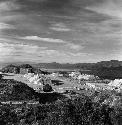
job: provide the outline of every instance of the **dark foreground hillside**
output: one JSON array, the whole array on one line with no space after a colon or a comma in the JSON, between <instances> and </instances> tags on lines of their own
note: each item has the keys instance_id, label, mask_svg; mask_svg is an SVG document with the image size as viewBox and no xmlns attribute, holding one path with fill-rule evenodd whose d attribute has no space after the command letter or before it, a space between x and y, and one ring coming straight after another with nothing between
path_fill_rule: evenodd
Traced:
<instances>
[{"instance_id":1,"label":"dark foreground hillside","mask_svg":"<svg viewBox=\"0 0 122 125\"><path fill-rule=\"evenodd\" d=\"M55 92L52 96L50 93L46 94L39 94L37 93L32 89L23 83L12 80L3 80L3 78L0 82L0 102L1 100L0 107L0 125L121 125L122 121L122 93L117 93L114 91L105 90L105 91L86 90L81 90L81 94L71 96L71 98L64 98L63 95L55 94ZM1 103L4 101L25 101L24 103L20 104L5 104ZM29 103L30 99L31 100L37 101L39 99L40 103Z\"/></svg>"},{"instance_id":2,"label":"dark foreground hillside","mask_svg":"<svg viewBox=\"0 0 122 125\"><path fill-rule=\"evenodd\" d=\"M35 91L27 86L23 83L17 81L11 80L1 80L0 92L0 125L121 125L122 121L122 93L118 93L114 91L105 90L101 91L89 90L81 90L81 92L77 95L70 96L73 98L67 99L69 98L64 98L63 95L55 94L51 95L50 93L46 94L47 93L41 94L35 93ZM24 101L24 103L20 104L3 104L4 101ZM34 103L29 103L30 100L33 100L33 102L38 100L41 102L36 104Z\"/></svg>"},{"instance_id":3,"label":"dark foreground hillside","mask_svg":"<svg viewBox=\"0 0 122 125\"><path fill-rule=\"evenodd\" d=\"M102 103L106 97L107 99L109 95L110 97L110 94L104 93L105 94L91 95L93 96L79 95L79 96L72 99L68 99L58 100L56 102L44 104L31 105L27 104L19 105L0 105L0 121L1 125L121 125L122 121L122 97L115 105L111 106L107 104L102 104ZM93 99L95 99L94 96L100 97L97 101Z\"/></svg>"},{"instance_id":4,"label":"dark foreground hillside","mask_svg":"<svg viewBox=\"0 0 122 125\"><path fill-rule=\"evenodd\" d=\"M92 73L98 76L103 79L112 79L110 80L118 79L122 79L122 66L118 67L101 67L94 70L92 70Z\"/></svg>"}]
</instances>

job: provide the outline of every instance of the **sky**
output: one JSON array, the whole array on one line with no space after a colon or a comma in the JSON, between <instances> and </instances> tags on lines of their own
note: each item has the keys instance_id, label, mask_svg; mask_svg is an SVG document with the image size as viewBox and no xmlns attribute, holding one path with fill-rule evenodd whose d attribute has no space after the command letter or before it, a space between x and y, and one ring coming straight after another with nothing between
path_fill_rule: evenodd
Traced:
<instances>
[{"instance_id":1,"label":"sky","mask_svg":"<svg viewBox=\"0 0 122 125\"><path fill-rule=\"evenodd\" d=\"M122 60L122 0L0 0L0 62L21 62L28 61L37 63L46 62L74 63L95 62L103 61L108 60Z\"/></svg>"}]
</instances>

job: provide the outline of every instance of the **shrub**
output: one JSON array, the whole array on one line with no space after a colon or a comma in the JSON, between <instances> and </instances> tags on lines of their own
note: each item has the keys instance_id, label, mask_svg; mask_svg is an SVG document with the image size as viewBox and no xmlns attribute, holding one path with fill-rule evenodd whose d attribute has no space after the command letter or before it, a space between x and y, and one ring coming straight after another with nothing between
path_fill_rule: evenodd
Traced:
<instances>
[{"instance_id":1,"label":"shrub","mask_svg":"<svg viewBox=\"0 0 122 125\"><path fill-rule=\"evenodd\" d=\"M4 78L3 77L1 73L0 75L0 79Z\"/></svg>"},{"instance_id":2,"label":"shrub","mask_svg":"<svg viewBox=\"0 0 122 125\"><path fill-rule=\"evenodd\" d=\"M52 87L50 86L52 85L47 84L43 86L43 91L45 92L49 92L53 91Z\"/></svg>"}]
</instances>

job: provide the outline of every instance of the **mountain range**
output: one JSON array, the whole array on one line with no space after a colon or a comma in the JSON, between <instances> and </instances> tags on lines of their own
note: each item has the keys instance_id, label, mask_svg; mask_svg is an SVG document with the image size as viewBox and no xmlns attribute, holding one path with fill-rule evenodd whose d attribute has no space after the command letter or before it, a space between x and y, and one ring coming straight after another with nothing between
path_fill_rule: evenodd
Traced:
<instances>
[{"instance_id":1,"label":"mountain range","mask_svg":"<svg viewBox=\"0 0 122 125\"><path fill-rule=\"evenodd\" d=\"M54 62L50 63L40 63L26 62L22 62L6 63L0 63L0 68L2 68L6 66L11 64L14 65L29 64L33 66L34 67L44 69L78 69L89 70L98 68L103 67L109 68L114 67L121 67L122 65L122 61L115 60L111 60L109 61L103 61L95 63L77 63L73 64L69 63L58 63Z\"/></svg>"}]
</instances>

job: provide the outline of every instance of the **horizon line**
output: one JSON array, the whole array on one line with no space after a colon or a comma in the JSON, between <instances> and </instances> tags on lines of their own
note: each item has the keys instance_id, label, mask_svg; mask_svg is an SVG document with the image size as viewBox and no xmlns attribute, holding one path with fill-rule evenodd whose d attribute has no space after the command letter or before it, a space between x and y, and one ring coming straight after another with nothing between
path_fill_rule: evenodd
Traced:
<instances>
[{"instance_id":1,"label":"horizon line","mask_svg":"<svg viewBox=\"0 0 122 125\"><path fill-rule=\"evenodd\" d=\"M39 64L44 63L46 64L49 63L64 64L77 64L82 63L80 64L85 63L94 63L105 62L109 62L113 61L118 62L122 62L122 60L101 60L103 61L91 62L79 62L73 63L69 62L65 62L59 63L61 62L54 62L56 61L52 62L35 62L29 61L25 61L11 62L0 62L0 64L6 63L4 64L10 63L8 64L17 63L23 63L28 64L26 63L37 64L41 63Z\"/></svg>"}]
</instances>

